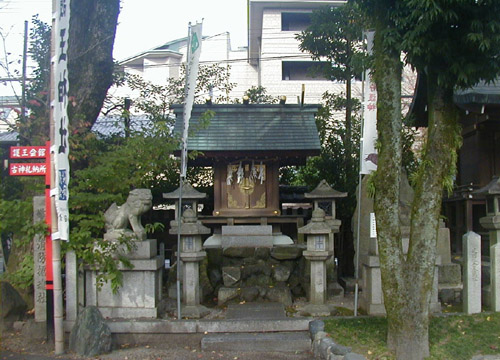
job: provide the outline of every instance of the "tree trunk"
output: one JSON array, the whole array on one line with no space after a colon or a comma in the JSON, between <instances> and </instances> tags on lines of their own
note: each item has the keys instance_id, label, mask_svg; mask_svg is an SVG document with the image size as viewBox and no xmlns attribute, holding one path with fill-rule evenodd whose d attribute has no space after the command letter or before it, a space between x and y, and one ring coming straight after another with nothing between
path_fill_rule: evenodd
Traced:
<instances>
[{"instance_id":1,"label":"tree trunk","mask_svg":"<svg viewBox=\"0 0 500 360\"><path fill-rule=\"evenodd\" d=\"M414 198L411 213L409 250L407 254L403 253L399 214L399 185L402 163L400 95L401 67L398 51L392 51L383 45L383 28L377 28L375 39L375 80L378 92L377 113L377 127L380 146L378 161L378 170L375 176L375 208L384 300L388 322L388 346L395 350L397 359L420 360L429 355L428 332L429 321L428 317L435 265L437 235L443 185L454 174L456 154L460 139L456 113L452 100L452 89L439 88L435 77L429 75L429 125L427 142L422 157L422 163L417 173Z\"/></svg>"},{"instance_id":2,"label":"tree trunk","mask_svg":"<svg viewBox=\"0 0 500 360\"><path fill-rule=\"evenodd\" d=\"M69 90L70 104L68 110L73 133L81 129L85 131L90 129L96 120L100 111L107 92L112 83L114 66L112 53L120 5L120 0L80 0L71 2L71 17L68 53Z\"/></svg>"}]
</instances>

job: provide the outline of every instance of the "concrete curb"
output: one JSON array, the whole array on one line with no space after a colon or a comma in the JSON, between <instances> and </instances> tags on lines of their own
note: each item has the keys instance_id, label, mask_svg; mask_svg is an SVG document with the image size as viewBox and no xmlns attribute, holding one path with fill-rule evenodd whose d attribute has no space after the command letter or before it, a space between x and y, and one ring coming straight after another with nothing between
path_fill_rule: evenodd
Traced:
<instances>
[{"instance_id":1,"label":"concrete curb","mask_svg":"<svg viewBox=\"0 0 500 360\"><path fill-rule=\"evenodd\" d=\"M359 354L351 352L351 348L338 344L330 337L328 333L324 332L324 322L321 320L314 320L309 323L309 333L312 341L311 350L315 358L327 360L366 360L366 358Z\"/></svg>"}]
</instances>

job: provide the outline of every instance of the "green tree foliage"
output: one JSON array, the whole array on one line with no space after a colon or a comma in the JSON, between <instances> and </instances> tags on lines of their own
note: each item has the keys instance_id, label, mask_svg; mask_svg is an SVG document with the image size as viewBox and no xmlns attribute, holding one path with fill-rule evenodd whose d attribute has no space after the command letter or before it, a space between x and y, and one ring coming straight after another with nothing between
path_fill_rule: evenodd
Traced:
<instances>
[{"instance_id":1,"label":"green tree foliage","mask_svg":"<svg viewBox=\"0 0 500 360\"><path fill-rule=\"evenodd\" d=\"M297 183L306 184L310 187L314 187L324 178L329 184L337 190L349 193L347 201L339 201L339 212L344 224L350 224L350 220L355 208L355 190L358 177L359 165L359 148L361 113L361 105L357 99L353 99L353 127L349 135L342 115L346 110L346 100L343 93L339 95L326 92L323 96L322 106L316 118L316 122L322 145L321 154L317 157L308 159L307 166L298 170ZM349 152L345 145L348 140L352 149L358 150ZM350 161L345 161L346 157L350 157Z\"/></svg>"},{"instance_id":2,"label":"green tree foliage","mask_svg":"<svg viewBox=\"0 0 500 360\"><path fill-rule=\"evenodd\" d=\"M31 287L33 283L33 271L32 240L35 234L44 234L47 230L45 224L33 224L32 197L43 193L44 185L44 178L36 176L28 177L8 176L8 169L2 170L0 186L0 233L5 246L7 239L12 240L5 278L18 289L28 303L32 304ZM19 134L20 144L25 145L45 145L49 135L48 90L50 71L50 27L34 15L29 36L30 41L29 54L36 63L36 67L33 73L34 79L27 85L27 115L24 120L19 116L12 130L16 130ZM7 153L1 157L9 158Z\"/></svg>"},{"instance_id":3,"label":"green tree foliage","mask_svg":"<svg viewBox=\"0 0 500 360\"><path fill-rule=\"evenodd\" d=\"M345 136L343 137L345 152L344 162L349 163L353 160L352 154L356 149L351 142L352 134L352 122L351 117L357 104L352 103L352 80L355 75L359 77L364 68L365 57L365 51L362 39L363 23L362 13L355 2L348 2L347 4L337 7L325 7L313 12L311 16L311 25L296 38L300 41L300 50L309 52L315 60L322 60L326 58L330 65L322 68L328 78L337 81L345 82L346 86L345 97ZM348 164L349 169L354 164Z\"/></svg>"},{"instance_id":4,"label":"green tree foliage","mask_svg":"<svg viewBox=\"0 0 500 360\"><path fill-rule=\"evenodd\" d=\"M130 110L122 108L126 99L109 97L106 103L108 117L113 124L107 124L115 129L123 129L116 134L103 138L91 134L83 144L87 152L88 164L87 168L75 170L70 187L70 217L72 226L70 247L75 250L78 258L83 260L82 264L106 270L98 279L102 282L109 280L114 290L122 283L118 263L113 257L116 245L101 241L104 231L104 212L114 201L118 204L124 203L130 190L137 188L150 188L153 192L153 205L162 202L162 193L172 191L178 187L179 175L179 161L173 157L173 152L179 148L179 138L173 131L174 119L170 110L170 105L181 102L184 94L184 70L180 79L168 79L166 86L154 84L136 75L121 75L122 84L126 85L138 95L131 100ZM200 103L210 91L224 93L234 86L227 82L228 75L226 67L214 65L200 67L196 91L196 99ZM203 186L211 185L211 178L205 169L190 169L188 176L190 182ZM212 111L206 111L201 122L202 126L214 115ZM139 121L133 115L133 111L142 114ZM130 246L130 241L123 239L123 246ZM130 128L125 130L125 120ZM197 131L194 126L189 131ZM118 258L122 262L127 260L123 258ZM191 153L192 158L198 154Z\"/></svg>"},{"instance_id":5,"label":"green tree foliage","mask_svg":"<svg viewBox=\"0 0 500 360\"><path fill-rule=\"evenodd\" d=\"M267 94L267 90L262 86L252 86L252 87L244 92L244 96L248 97L250 103L257 104L274 104L278 102L278 97ZM239 103L239 99L237 99L236 103Z\"/></svg>"},{"instance_id":6,"label":"green tree foliage","mask_svg":"<svg viewBox=\"0 0 500 360\"><path fill-rule=\"evenodd\" d=\"M314 11L311 15L311 25L296 38L300 41L300 50L309 52L315 60L321 60L325 58L329 61L330 66L321 68L325 71L326 76L338 81L347 81L354 76L360 77L363 70L366 56L362 39L362 33L364 29L362 13L355 2L348 2L347 4L337 7L332 7L328 6Z\"/></svg>"},{"instance_id":7,"label":"green tree foliage","mask_svg":"<svg viewBox=\"0 0 500 360\"><path fill-rule=\"evenodd\" d=\"M30 38L29 54L36 64L33 73L34 79L27 85L27 103L28 115L24 124L21 117L16 125L21 143L27 145L45 145L45 142L49 140L49 123L50 111L49 96L50 74L50 52L51 28L49 25L38 19L38 16L34 16L32 20L32 25L29 38Z\"/></svg>"}]
</instances>

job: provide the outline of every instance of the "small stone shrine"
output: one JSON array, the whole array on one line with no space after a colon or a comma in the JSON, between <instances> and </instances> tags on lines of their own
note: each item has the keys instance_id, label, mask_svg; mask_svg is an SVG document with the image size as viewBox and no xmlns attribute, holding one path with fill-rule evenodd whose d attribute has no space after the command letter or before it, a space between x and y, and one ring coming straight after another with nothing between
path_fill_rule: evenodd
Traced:
<instances>
[{"instance_id":1,"label":"small stone shrine","mask_svg":"<svg viewBox=\"0 0 500 360\"><path fill-rule=\"evenodd\" d=\"M123 277L123 285L114 294L108 281L99 290L96 282L98 271L85 270L85 302L87 306L96 306L104 317L117 318L135 318L142 317L155 319L158 315L158 304L161 299L162 279L162 269L164 265L164 255L157 255L157 241L153 239L147 239L145 230L141 222L141 215L150 210L152 198L151 191L147 189L137 189L131 191L126 203L119 207L114 203L105 214L107 229L104 239L111 241L116 241L122 236L128 237L133 240L133 249L128 253L124 247L117 249L128 258L133 266L132 270L121 266Z\"/></svg>"}]
</instances>

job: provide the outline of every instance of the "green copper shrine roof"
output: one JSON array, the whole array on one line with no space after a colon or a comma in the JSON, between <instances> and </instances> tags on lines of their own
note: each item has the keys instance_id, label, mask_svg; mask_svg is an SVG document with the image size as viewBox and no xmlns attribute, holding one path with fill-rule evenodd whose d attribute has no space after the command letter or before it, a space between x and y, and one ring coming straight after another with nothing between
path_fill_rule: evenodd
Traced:
<instances>
[{"instance_id":1,"label":"green copper shrine roof","mask_svg":"<svg viewBox=\"0 0 500 360\"><path fill-rule=\"evenodd\" d=\"M188 150L196 150L204 152L271 151L303 153L304 156L319 154L320 143L315 121L315 116L320 105L308 105L248 104L210 105L206 104L200 105L196 104L193 108L190 123L190 134L188 140ZM215 116L211 119L207 127L191 131L197 127L199 116L208 110L215 111ZM175 132L182 133L183 111L183 105L172 105L176 117Z\"/></svg>"}]
</instances>

